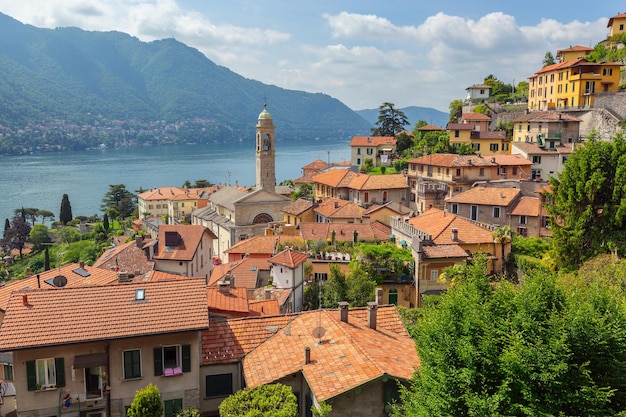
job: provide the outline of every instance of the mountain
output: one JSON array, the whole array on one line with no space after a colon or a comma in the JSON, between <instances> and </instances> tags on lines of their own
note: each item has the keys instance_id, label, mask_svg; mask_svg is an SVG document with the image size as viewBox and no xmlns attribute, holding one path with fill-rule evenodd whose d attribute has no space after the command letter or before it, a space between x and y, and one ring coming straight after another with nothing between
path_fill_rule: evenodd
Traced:
<instances>
[{"instance_id":1,"label":"mountain","mask_svg":"<svg viewBox=\"0 0 626 417\"><path fill-rule=\"evenodd\" d=\"M72 28L43 29L23 24L0 12L0 134L4 133L5 141L0 136L0 154L5 146L41 146L42 138L37 144L36 135L45 136L45 146L65 146L72 137L79 148L111 140L110 135L116 136L116 143L194 142L254 140L254 126L265 101L277 127L277 140L335 140L368 133L372 125L341 102L325 94L289 90L245 78L209 60L200 52L173 39L144 42L121 32L95 32ZM15 137L19 129L19 144L6 142L7 132Z\"/></svg>"},{"instance_id":2,"label":"mountain","mask_svg":"<svg viewBox=\"0 0 626 417\"><path fill-rule=\"evenodd\" d=\"M410 107L398 108L400 110L406 115L410 125L406 127L408 131L412 131L414 125L420 120L425 120L428 124L445 127L449 118L449 114L432 108L409 106ZM379 114L379 108L374 109L365 109L356 111L356 113L373 125L377 122Z\"/></svg>"}]
</instances>

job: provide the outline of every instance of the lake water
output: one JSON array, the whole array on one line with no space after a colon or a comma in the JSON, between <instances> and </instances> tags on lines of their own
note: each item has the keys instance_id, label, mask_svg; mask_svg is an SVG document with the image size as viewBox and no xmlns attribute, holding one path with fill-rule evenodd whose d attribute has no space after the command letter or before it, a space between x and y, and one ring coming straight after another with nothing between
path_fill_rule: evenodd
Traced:
<instances>
[{"instance_id":1,"label":"lake water","mask_svg":"<svg viewBox=\"0 0 626 417\"><path fill-rule=\"evenodd\" d=\"M251 186L255 185L255 165L254 142L225 144L164 146L160 147L111 149L39 154L9 157L0 156L0 227L4 227L4 219L13 217L15 208L28 207L48 210L54 213L57 220L63 193L68 195L71 203L73 215L102 215L100 204L110 184L124 184L129 191L167 186L182 186L187 179L193 184L197 180L203 179L216 183L225 183ZM295 179L302 175L302 167L317 159L335 162L350 160L350 149L347 141L336 142L328 141L298 142L280 141L276 145L276 178L278 183L286 179Z\"/></svg>"}]
</instances>

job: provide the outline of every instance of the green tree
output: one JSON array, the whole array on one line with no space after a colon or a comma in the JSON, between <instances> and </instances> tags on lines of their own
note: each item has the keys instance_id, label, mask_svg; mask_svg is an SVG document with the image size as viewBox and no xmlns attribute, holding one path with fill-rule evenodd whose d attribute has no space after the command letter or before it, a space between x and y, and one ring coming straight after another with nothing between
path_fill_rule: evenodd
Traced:
<instances>
[{"instance_id":1,"label":"green tree","mask_svg":"<svg viewBox=\"0 0 626 417\"><path fill-rule=\"evenodd\" d=\"M543 64L543 68L544 67L555 64L556 62L553 54L549 51L545 53L542 64Z\"/></svg>"},{"instance_id":2,"label":"green tree","mask_svg":"<svg viewBox=\"0 0 626 417\"><path fill-rule=\"evenodd\" d=\"M157 386L151 383L141 390L137 390L134 398L130 406L127 411L127 417L162 417L163 413L163 407L159 390Z\"/></svg>"},{"instance_id":3,"label":"green tree","mask_svg":"<svg viewBox=\"0 0 626 417\"><path fill-rule=\"evenodd\" d=\"M404 150L409 149L415 144L414 142L414 138L404 132L402 132L396 136L397 143L396 144L397 153L399 154L403 152Z\"/></svg>"},{"instance_id":4,"label":"green tree","mask_svg":"<svg viewBox=\"0 0 626 417\"><path fill-rule=\"evenodd\" d=\"M29 236L29 240L33 245L34 250L41 250L44 243L50 243L52 242L51 238L49 234L48 227L44 224L35 224L30 231Z\"/></svg>"},{"instance_id":5,"label":"green tree","mask_svg":"<svg viewBox=\"0 0 626 417\"><path fill-rule=\"evenodd\" d=\"M5 222L3 234L3 237L6 237L7 230L11 228L10 222L8 218L5 218Z\"/></svg>"},{"instance_id":6,"label":"green tree","mask_svg":"<svg viewBox=\"0 0 626 417\"><path fill-rule=\"evenodd\" d=\"M40 208L37 212L37 216L41 217L41 223L45 223L47 219L54 220L54 213L50 212L52 211L41 209Z\"/></svg>"},{"instance_id":7,"label":"green tree","mask_svg":"<svg viewBox=\"0 0 626 417\"><path fill-rule=\"evenodd\" d=\"M372 135L377 136L394 136L404 130L404 126L409 125L409 121L403 111L395 108L393 103L385 102L379 107L379 115L376 123L374 124L378 127L372 128Z\"/></svg>"},{"instance_id":8,"label":"green tree","mask_svg":"<svg viewBox=\"0 0 626 417\"><path fill-rule=\"evenodd\" d=\"M552 254L558 268L574 269L584 261L601 253L607 253L614 249L623 256L626 242L626 142L621 134L617 134L612 141L601 141L592 137L582 146L577 147L568 160L558 178L550 177L549 181L553 191L548 195L549 203L545 207L551 218L550 224L553 238Z\"/></svg>"},{"instance_id":9,"label":"green tree","mask_svg":"<svg viewBox=\"0 0 626 417\"><path fill-rule=\"evenodd\" d=\"M340 269L338 264L331 263L329 266L330 272L328 280L322 285L321 292L322 290L323 307L328 308L334 308L338 307L338 303L342 301L346 301L348 293L348 285L346 281L346 276Z\"/></svg>"},{"instance_id":10,"label":"green tree","mask_svg":"<svg viewBox=\"0 0 626 417\"><path fill-rule=\"evenodd\" d=\"M26 208L22 207L22 208L14 210L15 216L19 215L23 216L24 220L30 222L31 225L34 226L36 222L36 219L38 215L39 209L35 208Z\"/></svg>"},{"instance_id":11,"label":"green tree","mask_svg":"<svg viewBox=\"0 0 626 417\"><path fill-rule=\"evenodd\" d=\"M64 243L69 243L78 241L81 239L81 235L79 231L74 227L70 226L67 226L60 229L57 234L60 241Z\"/></svg>"},{"instance_id":12,"label":"green tree","mask_svg":"<svg viewBox=\"0 0 626 417\"><path fill-rule=\"evenodd\" d=\"M296 417L298 414L298 409L297 398L290 387L279 383L274 384L263 385L253 388L245 388L226 398L219 406L219 413L220 417Z\"/></svg>"},{"instance_id":13,"label":"green tree","mask_svg":"<svg viewBox=\"0 0 626 417\"><path fill-rule=\"evenodd\" d=\"M28 240L31 228L22 216L15 216L11 222L11 227L5 231L2 244L0 242L0 247L11 250L14 249L18 250L20 258L22 257L24 247Z\"/></svg>"},{"instance_id":14,"label":"green tree","mask_svg":"<svg viewBox=\"0 0 626 417\"><path fill-rule=\"evenodd\" d=\"M499 243L501 247L501 260L502 274L505 274L506 269L505 248L507 244L511 243L512 239L512 231L510 226L506 225L505 226L501 226L495 229L492 233L495 242Z\"/></svg>"},{"instance_id":15,"label":"green tree","mask_svg":"<svg viewBox=\"0 0 626 417\"><path fill-rule=\"evenodd\" d=\"M125 219L132 216L135 209L135 202L136 196L131 192L126 189L125 185L121 184L113 184L109 186L109 190L105 195L102 201L101 208L105 212L112 208L116 210L120 218Z\"/></svg>"},{"instance_id":16,"label":"green tree","mask_svg":"<svg viewBox=\"0 0 626 417\"><path fill-rule=\"evenodd\" d=\"M331 405L323 401L319 403L317 407L312 405L311 409L312 413L313 413L314 417L329 417L332 410L332 406Z\"/></svg>"},{"instance_id":17,"label":"green tree","mask_svg":"<svg viewBox=\"0 0 626 417\"><path fill-rule=\"evenodd\" d=\"M192 188L206 188L210 187L214 185L213 183L209 181L204 179L199 179L201 180L196 180Z\"/></svg>"},{"instance_id":18,"label":"green tree","mask_svg":"<svg viewBox=\"0 0 626 417\"><path fill-rule=\"evenodd\" d=\"M345 301L349 302L350 306L355 307L365 307L369 301L373 301L375 297L375 291L376 283L372 280L367 272L360 263L356 263L352 264L349 276L346 282L347 286L346 297Z\"/></svg>"},{"instance_id":19,"label":"green tree","mask_svg":"<svg viewBox=\"0 0 626 417\"><path fill-rule=\"evenodd\" d=\"M449 107L449 122L456 123L458 123L462 116L463 102L463 100L459 99L457 99L450 102Z\"/></svg>"},{"instance_id":20,"label":"green tree","mask_svg":"<svg viewBox=\"0 0 626 417\"><path fill-rule=\"evenodd\" d=\"M110 227L108 213L105 212L103 216L103 227L105 232L109 232L108 231Z\"/></svg>"},{"instance_id":21,"label":"green tree","mask_svg":"<svg viewBox=\"0 0 626 417\"><path fill-rule=\"evenodd\" d=\"M294 200L296 200L300 198L308 199L312 199L313 195L313 188L312 184L308 183L301 183L294 192Z\"/></svg>"},{"instance_id":22,"label":"green tree","mask_svg":"<svg viewBox=\"0 0 626 417\"><path fill-rule=\"evenodd\" d=\"M61 205L60 207L59 220L63 225L67 225L73 218L71 205L69 200L69 196L67 194L63 194Z\"/></svg>"}]
</instances>

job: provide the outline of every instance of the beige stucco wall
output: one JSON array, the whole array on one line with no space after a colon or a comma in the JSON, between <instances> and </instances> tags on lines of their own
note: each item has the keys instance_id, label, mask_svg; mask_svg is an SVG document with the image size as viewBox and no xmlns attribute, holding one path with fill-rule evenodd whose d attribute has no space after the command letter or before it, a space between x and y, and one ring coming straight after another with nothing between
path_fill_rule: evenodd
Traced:
<instances>
[{"instance_id":1,"label":"beige stucco wall","mask_svg":"<svg viewBox=\"0 0 626 417\"><path fill-rule=\"evenodd\" d=\"M232 388L234 393L243 388L243 383L240 365L237 363L229 363L227 364L222 364L206 366L202 366L199 371L200 375L199 403L200 405L199 409L203 415L214 416L219 415L218 406L227 397L206 397L206 375L215 375L231 373L232 375L233 386Z\"/></svg>"}]
</instances>

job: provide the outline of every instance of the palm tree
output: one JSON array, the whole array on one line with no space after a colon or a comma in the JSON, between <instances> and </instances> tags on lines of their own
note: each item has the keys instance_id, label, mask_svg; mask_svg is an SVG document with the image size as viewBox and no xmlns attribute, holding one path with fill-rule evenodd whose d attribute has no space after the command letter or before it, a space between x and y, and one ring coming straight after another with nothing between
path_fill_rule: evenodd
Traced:
<instances>
[{"instance_id":1,"label":"palm tree","mask_svg":"<svg viewBox=\"0 0 626 417\"><path fill-rule=\"evenodd\" d=\"M495 229L492 234L494 238L494 243L501 243L502 274L506 273L505 272L505 245L510 243L512 240L512 231L510 226L506 225L505 226L501 226Z\"/></svg>"}]
</instances>

